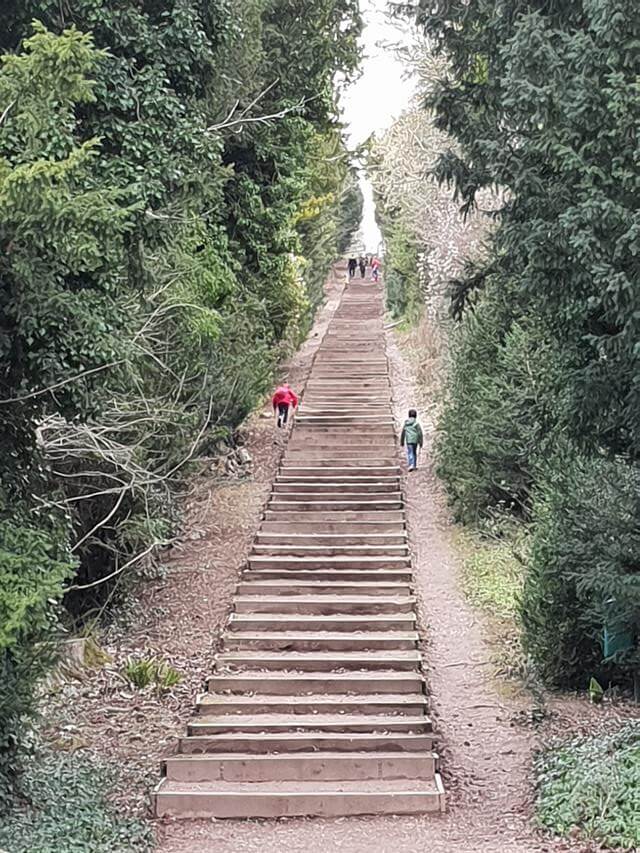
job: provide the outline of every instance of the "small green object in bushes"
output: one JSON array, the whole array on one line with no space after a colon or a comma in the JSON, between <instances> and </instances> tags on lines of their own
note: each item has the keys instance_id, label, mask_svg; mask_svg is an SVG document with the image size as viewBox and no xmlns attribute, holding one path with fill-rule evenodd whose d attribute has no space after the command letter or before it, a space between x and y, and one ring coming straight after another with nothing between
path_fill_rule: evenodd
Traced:
<instances>
[{"instance_id":1,"label":"small green object in bushes","mask_svg":"<svg viewBox=\"0 0 640 853\"><path fill-rule=\"evenodd\" d=\"M634 646L634 633L630 625L620 622L604 625L603 636L603 651L604 659L608 660L621 653L627 651L632 650Z\"/></svg>"},{"instance_id":2,"label":"small green object in bushes","mask_svg":"<svg viewBox=\"0 0 640 853\"><path fill-rule=\"evenodd\" d=\"M592 677L590 680L589 689L589 695L592 702L597 704L602 701L604 695L604 691L602 687L596 679Z\"/></svg>"}]
</instances>

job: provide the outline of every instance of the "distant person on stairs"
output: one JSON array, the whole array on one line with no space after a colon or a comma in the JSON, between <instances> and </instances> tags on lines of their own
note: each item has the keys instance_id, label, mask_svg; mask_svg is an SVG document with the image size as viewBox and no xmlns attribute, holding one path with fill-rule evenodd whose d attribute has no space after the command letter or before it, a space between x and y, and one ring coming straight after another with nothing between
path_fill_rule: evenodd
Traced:
<instances>
[{"instance_id":1,"label":"distant person on stairs","mask_svg":"<svg viewBox=\"0 0 640 853\"><path fill-rule=\"evenodd\" d=\"M377 282L379 278L380 261L377 257L373 257L371 264L372 272L372 277L373 281Z\"/></svg>"},{"instance_id":2,"label":"distant person on stairs","mask_svg":"<svg viewBox=\"0 0 640 853\"><path fill-rule=\"evenodd\" d=\"M415 409L408 410L408 417L404 424L401 434L401 446L406 446L407 459L409 471L415 471L417 467L418 449L423 447L423 432L420 424L417 420L417 413Z\"/></svg>"},{"instance_id":3,"label":"distant person on stairs","mask_svg":"<svg viewBox=\"0 0 640 853\"><path fill-rule=\"evenodd\" d=\"M349 258L348 265L349 278L354 278L355 274L358 264L357 259L353 257Z\"/></svg>"},{"instance_id":4,"label":"distant person on stairs","mask_svg":"<svg viewBox=\"0 0 640 853\"><path fill-rule=\"evenodd\" d=\"M298 405L298 398L294 391L289 386L286 382L277 388L272 398L273 409L276 414L277 426L279 428L286 426L290 406L296 409Z\"/></svg>"},{"instance_id":5,"label":"distant person on stairs","mask_svg":"<svg viewBox=\"0 0 640 853\"><path fill-rule=\"evenodd\" d=\"M365 258L361 256L359 259L358 264L360 272L361 278L363 279L365 278L366 266L366 262Z\"/></svg>"}]
</instances>

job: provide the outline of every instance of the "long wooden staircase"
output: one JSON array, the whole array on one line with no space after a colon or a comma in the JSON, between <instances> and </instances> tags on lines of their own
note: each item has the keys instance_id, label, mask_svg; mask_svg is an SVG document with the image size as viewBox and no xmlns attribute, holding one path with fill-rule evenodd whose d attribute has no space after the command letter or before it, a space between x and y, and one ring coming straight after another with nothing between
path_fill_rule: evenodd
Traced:
<instances>
[{"instance_id":1,"label":"long wooden staircase","mask_svg":"<svg viewBox=\"0 0 640 853\"><path fill-rule=\"evenodd\" d=\"M197 698L197 712L179 743L177 754L164 760L163 777L154 795L156 815L185 818L416 813L444 810L445 797L439 775L418 644L412 576L384 341L382 289L375 284L349 283L315 358L303 401L247 565L237 586L232 612L205 692Z\"/></svg>"}]
</instances>

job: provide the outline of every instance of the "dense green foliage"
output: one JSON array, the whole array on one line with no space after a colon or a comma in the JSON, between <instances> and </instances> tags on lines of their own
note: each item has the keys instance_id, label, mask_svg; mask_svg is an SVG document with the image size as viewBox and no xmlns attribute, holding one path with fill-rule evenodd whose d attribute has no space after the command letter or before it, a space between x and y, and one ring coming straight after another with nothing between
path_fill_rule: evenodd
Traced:
<instances>
[{"instance_id":1,"label":"dense green foliage","mask_svg":"<svg viewBox=\"0 0 640 853\"><path fill-rule=\"evenodd\" d=\"M640 117L638 91L640 22L634 0L476 0L443 0L412 7L436 50L448 59L448 70L430 98L437 126L456 140L456 148L442 153L434 173L453 187L464 210L473 211L481 192L500 187L502 199L488 259L452 284L452 313L462 321L452 341L452 366L440 442L440 469L460 519L477 522L503 509L530 523L533 541L522 609L526 647L549 682L585 686L591 673L602 670L615 679L627 676L639 664L640 594L638 458L640 428L640 316L637 139ZM635 635L635 652L623 652L603 661L603 627Z\"/></svg>"},{"instance_id":2,"label":"dense green foliage","mask_svg":"<svg viewBox=\"0 0 640 853\"><path fill-rule=\"evenodd\" d=\"M122 816L115 805L109 802L108 795L115 780L113 771L92 759L85 752L73 753L58 752L39 745L29 756L22 782L23 801L0 823L0 849L17 853L84 853L128 853L133 850L144 852L152 849L152 837L148 826L141 821Z\"/></svg>"},{"instance_id":3,"label":"dense green foliage","mask_svg":"<svg viewBox=\"0 0 640 853\"><path fill-rule=\"evenodd\" d=\"M609 848L613 846L636 851L640 846L640 810L638 806L638 792L640 788L640 724L636 721L625 724L617 732L578 738L553 745L537 756L536 764L537 797L536 808L537 819L543 827L559 835L569 835L578 826L584 838L592 839Z\"/></svg>"},{"instance_id":4,"label":"dense green foliage","mask_svg":"<svg viewBox=\"0 0 640 853\"><path fill-rule=\"evenodd\" d=\"M385 243L385 282L387 305L393 317L405 317L411 321L415 321L420 313L422 305L418 267L418 247L414 236L400 218L391 220L382 227Z\"/></svg>"},{"instance_id":5,"label":"dense green foliage","mask_svg":"<svg viewBox=\"0 0 640 853\"><path fill-rule=\"evenodd\" d=\"M358 10L356 0L148 0L58 2L54 0L11 0L4 4L0 49L0 308L0 624L0 763L11 772L18 719L33 707L33 687L48 658L63 595L66 612L81 616L113 599L117 585L133 571L147 566L157 547L168 541L176 520L176 492L191 459L224 440L267 390L281 355L299 340L320 297L327 269L348 240L359 201L336 117L334 80L338 71L347 80L357 67ZM30 667L36 643L41 666Z\"/></svg>"}]
</instances>

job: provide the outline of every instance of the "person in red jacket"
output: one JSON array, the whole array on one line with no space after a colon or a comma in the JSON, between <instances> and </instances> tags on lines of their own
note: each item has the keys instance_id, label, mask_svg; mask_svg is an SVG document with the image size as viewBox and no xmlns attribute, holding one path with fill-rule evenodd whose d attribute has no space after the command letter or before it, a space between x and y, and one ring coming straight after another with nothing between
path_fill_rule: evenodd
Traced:
<instances>
[{"instance_id":1,"label":"person in red jacket","mask_svg":"<svg viewBox=\"0 0 640 853\"><path fill-rule=\"evenodd\" d=\"M298 398L294 391L289 386L286 382L277 388L272 398L272 402L274 413L277 412L277 426L280 428L286 425L290 406L297 409L298 403Z\"/></svg>"}]
</instances>

